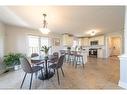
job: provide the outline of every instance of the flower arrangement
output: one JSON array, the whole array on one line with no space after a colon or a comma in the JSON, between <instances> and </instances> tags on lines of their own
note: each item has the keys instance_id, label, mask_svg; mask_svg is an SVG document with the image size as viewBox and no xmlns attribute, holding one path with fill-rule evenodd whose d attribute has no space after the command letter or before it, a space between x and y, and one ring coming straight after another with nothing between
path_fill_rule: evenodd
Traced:
<instances>
[{"instance_id":1,"label":"flower arrangement","mask_svg":"<svg viewBox=\"0 0 127 95\"><path fill-rule=\"evenodd\" d=\"M40 51L42 51L47 55L49 51L49 50L51 47L52 46L48 46L44 45L45 46L42 46Z\"/></svg>"}]
</instances>

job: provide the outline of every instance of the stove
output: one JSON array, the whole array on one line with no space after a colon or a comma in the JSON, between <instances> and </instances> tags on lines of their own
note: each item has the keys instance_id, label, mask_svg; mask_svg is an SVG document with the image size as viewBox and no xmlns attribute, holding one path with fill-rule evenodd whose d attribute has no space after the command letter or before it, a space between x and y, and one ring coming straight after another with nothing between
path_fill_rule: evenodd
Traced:
<instances>
[{"instance_id":1,"label":"stove","mask_svg":"<svg viewBox=\"0 0 127 95\"><path fill-rule=\"evenodd\" d=\"M92 57L96 57L97 59L97 53L98 55L97 51L99 51L95 48L90 48L89 51L89 56Z\"/></svg>"}]
</instances>

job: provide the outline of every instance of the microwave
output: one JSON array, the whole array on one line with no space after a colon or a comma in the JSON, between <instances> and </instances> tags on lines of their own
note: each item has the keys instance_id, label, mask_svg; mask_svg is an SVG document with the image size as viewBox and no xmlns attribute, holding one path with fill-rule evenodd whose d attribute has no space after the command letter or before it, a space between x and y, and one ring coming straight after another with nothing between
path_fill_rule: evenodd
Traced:
<instances>
[{"instance_id":1,"label":"microwave","mask_svg":"<svg viewBox=\"0 0 127 95\"><path fill-rule=\"evenodd\" d=\"M95 41L90 41L90 45L98 45L98 41L97 40Z\"/></svg>"}]
</instances>

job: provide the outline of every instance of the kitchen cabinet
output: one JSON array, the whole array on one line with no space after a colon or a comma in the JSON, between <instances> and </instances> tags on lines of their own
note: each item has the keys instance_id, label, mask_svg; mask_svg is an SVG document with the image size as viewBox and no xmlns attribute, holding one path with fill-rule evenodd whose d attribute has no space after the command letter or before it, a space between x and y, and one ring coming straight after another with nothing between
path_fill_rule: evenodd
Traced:
<instances>
[{"instance_id":1,"label":"kitchen cabinet","mask_svg":"<svg viewBox=\"0 0 127 95\"><path fill-rule=\"evenodd\" d=\"M67 42L68 35L63 35L62 37L63 41L62 39L63 43L63 45L67 46L65 45L69 44Z\"/></svg>"},{"instance_id":2,"label":"kitchen cabinet","mask_svg":"<svg viewBox=\"0 0 127 95\"><path fill-rule=\"evenodd\" d=\"M100 48L102 49L98 49L98 58L104 58L104 49Z\"/></svg>"},{"instance_id":3,"label":"kitchen cabinet","mask_svg":"<svg viewBox=\"0 0 127 95\"><path fill-rule=\"evenodd\" d=\"M83 38L79 38L78 40L79 44L79 46L84 46L84 43Z\"/></svg>"},{"instance_id":4,"label":"kitchen cabinet","mask_svg":"<svg viewBox=\"0 0 127 95\"><path fill-rule=\"evenodd\" d=\"M73 45L73 36L69 36L68 39L68 45L71 46Z\"/></svg>"},{"instance_id":5,"label":"kitchen cabinet","mask_svg":"<svg viewBox=\"0 0 127 95\"><path fill-rule=\"evenodd\" d=\"M104 45L104 36L100 36L98 37L99 45Z\"/></svg>"},{"instance_id":6,"label":"kitchen cabinet","mask_svg":"<svg viewBox=\"0 0 127 95\"><path fill-rule=\"evenodd\" d=\"M90 39L89 37L89 45L91 45L91 41L95 41L95 37L91 37Z\"/></svg>"},{"instance_id":7,"label":"kitchen cabinet","mask_svg":"<svg viewBox=\"0 0 127 95\"><path fill-rule=\"evenodd\" d=\"M72 46L73 44L73 36L72 36L68 34L63 34L63 38L62 36L63 41L63 45L66 46Z\"/></svg>"},{"instance_id":8,"label":"kitchen cabinet","mask_svg":"<svg viewBox=\"0 0 127 95\"><path fill-rule=\"evenodd\" d=\"M78 41L79 41L79 45L82 46L89 46L89 38L79 38Z\"/></svg>"},{"instance_id":9,"label":"kitchen cabinet","mask_svg":"<svg viewBox=\"0 0 127 95\"><path fill-rule=\"evenodd\" d=\"M89 38L89 43L90 45L91 41L98 41L98 45L104 45L104 36L95 36L97 37L93 37Z\"/></svg>"},{"instance_id":10,"label":"kitchen cabinet","mask_svg":"<svg viewBox=\"0 0 127 95\"><path fill-rule=\"evenodd\" d=\"M80 47L82 44L82 38L79 38L78 41Z\"/></svg>"},{"instance_id":11,"label":"kitchen cabinet","mask_svg":"<svg viewBox=\"0 0 127 95\"><path fill-rule=\"evenodd\" d=\"M89 38L83 38L83 46L89 46Z\"/></svg>"}]
</instances>

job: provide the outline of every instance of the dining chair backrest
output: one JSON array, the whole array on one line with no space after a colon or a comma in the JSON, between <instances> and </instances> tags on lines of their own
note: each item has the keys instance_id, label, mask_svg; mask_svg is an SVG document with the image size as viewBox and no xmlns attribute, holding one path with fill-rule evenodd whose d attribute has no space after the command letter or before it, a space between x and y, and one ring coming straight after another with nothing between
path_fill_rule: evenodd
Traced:
<instances>
[{"instance_id":1,"label":"dining chair backrest","mask_svg":"<svg viewBox=\"0 0 127 95\"><path fill-rule=\"evenodd\" d=\"M58 52L54 52L53 55L55 56L59 56L59 53Z\"/></svg>"},{"instance_id":2,"label":"dining chair backrest","mask_svg":"<svg viewBox=\"0 0 127 95\"><path fill-rule=\"evenodd\" d=\"M63 55L66 53L65 50L60 50L60 54Z\"/></svg>"},{"instance_id":3,"label":"dining chair backrest","mask_svg":"<svg viewBox=\"0 0 127 95\"><path fill-rule=\"evenodd\" d=\"M58 58L57 69L62 67L64 60L65 55L61 55L59 59Z\"/></svg>"},{"instance_id":4,"label":"dining chair backrest","mask_svg":"<svg viewBox=\"0 0 127 95\"><path fill-rule=\"evenodd\" d=\"M59 58L59 53L58 52L54 52L53 54L54 58L54 61L57 62Z\"/></svg>"},{"instance_id":5,"label":"dining chair backrest","mask_svg":"<svg viewBox=\"0 0 127 95\"><path fill-rule=\"evenodd\" d=\"M32 53L31 55L31 59L32 57L36 57L40 55L37 53Z\"/></svg>"},{"instance_id":6,"label":"dining chair backrest","mask_svg":"<svg viewBox=\"0 0 127 95\"><path fill-rule=\"evenodd\" d=\"M20 60L22 69L25 71L23 72L30 73L32 72L32 70L31 66L29 62L25 57L21 57Z\"/></svg>"}]
</instances>

